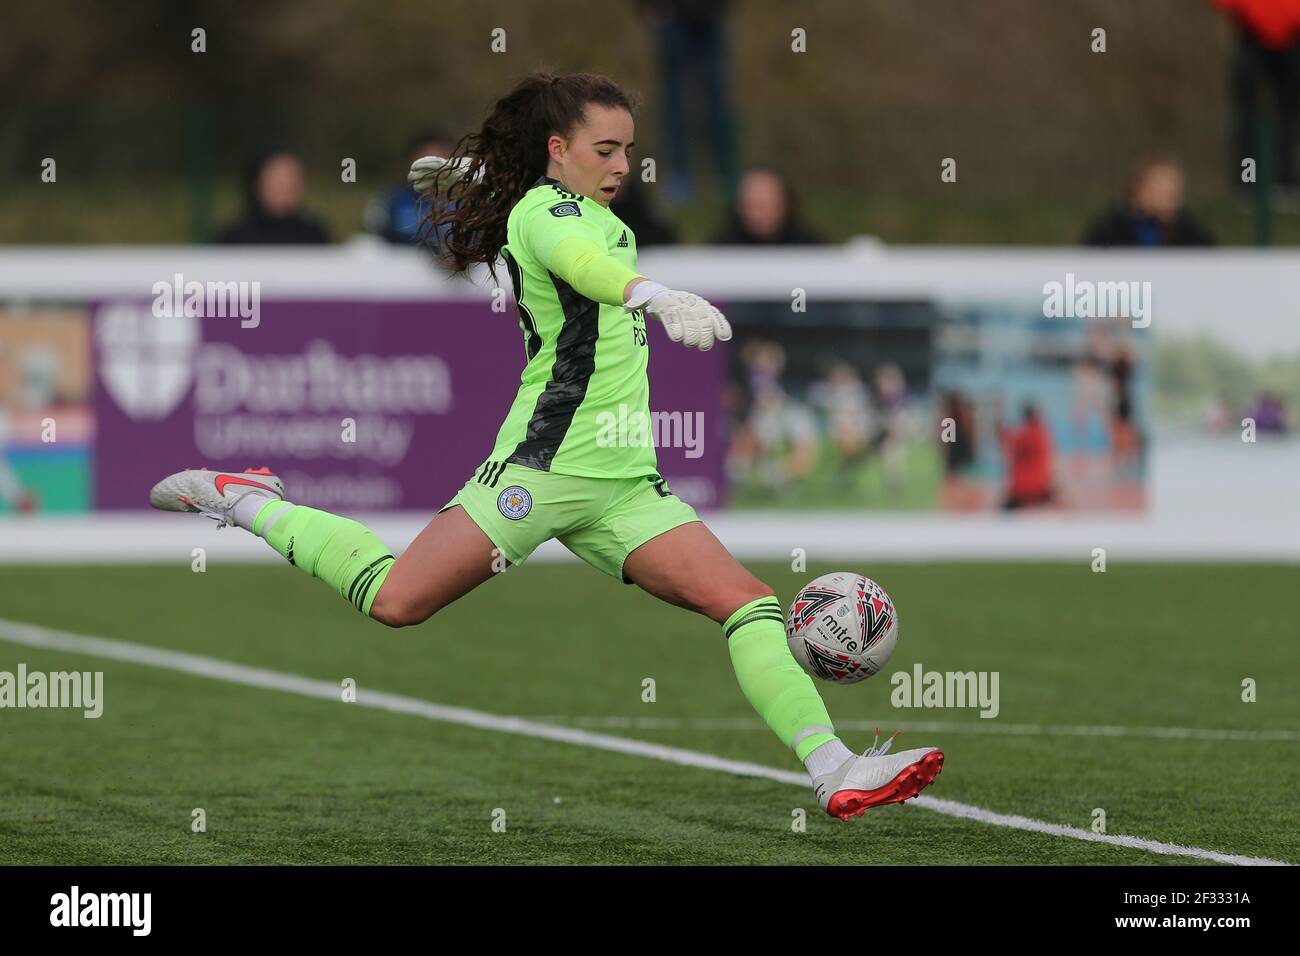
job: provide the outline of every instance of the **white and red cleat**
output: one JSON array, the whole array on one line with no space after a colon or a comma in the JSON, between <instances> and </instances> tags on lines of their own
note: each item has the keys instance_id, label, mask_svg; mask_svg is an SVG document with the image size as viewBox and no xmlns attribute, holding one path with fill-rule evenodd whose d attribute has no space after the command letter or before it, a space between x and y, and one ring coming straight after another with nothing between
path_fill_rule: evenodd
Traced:
<instances>
[{"instance_id":1,"label":"white and red cleat","mask_svg":"<svg viewBox=\"0 0 1300 956\"><path fill-rule=\"evenodd\" d=\"M882 748L874 745L863 754L847 759L839 768L814 778L813 785L820 804L827 813L842 820L848 820L870 808L903 802L916 796L934 781L942 768L944 756L937 748L919 748L888 755L894 737L890 736Z\"/></svg>"},{"instance_id":2,"label":"white and red cleat","mask_svg":"<svg viewBox=\"0 0 1300 956\"><path fill-rule=\"evenodd\" d=\"M174 473L157 483L150 491L149 500L152 507L162 510L204 514L218 521L218 528L233 524L230 514L236 503L250 493L273 499L284 499L284 488L281 480L266 468L248 469L243 472L216 472L203 468Z\"/></svg>"}]
</instances>

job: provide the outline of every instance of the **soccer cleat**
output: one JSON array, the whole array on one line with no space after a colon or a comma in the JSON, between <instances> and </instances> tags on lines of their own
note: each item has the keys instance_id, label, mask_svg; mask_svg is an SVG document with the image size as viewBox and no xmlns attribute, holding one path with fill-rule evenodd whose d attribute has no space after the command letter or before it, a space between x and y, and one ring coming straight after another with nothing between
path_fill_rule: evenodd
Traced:
<instances>
[{"instance_id":1,"label":"soccer cleat","mask_svg":"<svg viewBox=\"0 0 1300 956\"><path fill-rule=\"evenodd\" d=\"M174 473L156 484L150 491L149 500L152 507L162 510L205 514L218 522L218 528L233 524L231 512L237 502L250 493L283 500L284 488L280 479L265 468L248 469L243 472L214 472L205 468Z\"/></svg>"},{"instance_id":2,"label":"soccer cleat","mask_svg":"<svg viewBox=\"0 0 1300 956\"><path fill-rule=\"evenodd\" d=\"M889 755L888 751L896 734L889 738L882 747L876 747L880 737L877 731L876 741L864 754L846 760L840 767L814 779L813 785L820 804L827 813L842 820L848 820L870 808L903 802L914 797L934 780L942 768L944 754L935 748L918 748Z\"/></svg>"}]
</instances>

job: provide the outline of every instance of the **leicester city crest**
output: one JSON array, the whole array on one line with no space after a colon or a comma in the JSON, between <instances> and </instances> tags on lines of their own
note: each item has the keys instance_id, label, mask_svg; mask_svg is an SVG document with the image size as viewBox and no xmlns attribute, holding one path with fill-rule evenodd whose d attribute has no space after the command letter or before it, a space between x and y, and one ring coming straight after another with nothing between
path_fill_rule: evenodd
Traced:
<instances>
[{"instance_id":1,"label":"leicester city crest","mask_svg":"<svg viewBox=\"0 0 1300 956\"><path fill-rule=\"evenodd\" d=\"M531 495L521 486L514 485L504 489L498 496L498 509L507 519L518 520L523 518L531 511L532 501Z\"/></svg>"}]
</instances>

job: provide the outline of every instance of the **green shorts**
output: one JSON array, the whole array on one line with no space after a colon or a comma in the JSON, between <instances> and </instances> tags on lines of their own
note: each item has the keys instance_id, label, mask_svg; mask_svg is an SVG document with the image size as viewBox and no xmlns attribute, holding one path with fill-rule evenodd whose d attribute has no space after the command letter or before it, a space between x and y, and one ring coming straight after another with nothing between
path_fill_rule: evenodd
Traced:
<instances>
[{"instance_id":1,"label":"green shorts","mask_svg":"<svg viewBox=\"0 0 1300 956\"><path fill-rule=\"evenodd\" d=\"M545 472L508 462L487 461L440 512L459 504L512 566L522 564L541 543L554 537L588 564L623 581L623 565L628 555L643 543L671 529L699 519L693 508L673 494L658 474L634 478L591 478Z\"/></svg>"}]
</instances>

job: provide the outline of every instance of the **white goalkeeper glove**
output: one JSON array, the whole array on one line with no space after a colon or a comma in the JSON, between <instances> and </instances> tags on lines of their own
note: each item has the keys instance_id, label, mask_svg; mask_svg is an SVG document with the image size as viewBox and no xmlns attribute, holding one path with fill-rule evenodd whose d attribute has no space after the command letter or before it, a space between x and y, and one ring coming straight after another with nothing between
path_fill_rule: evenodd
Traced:
<instances>
[{"instance_id":1,"label":"white goalkeeper glove","mask_svg":"<svg viewBox=\"0 0 1300 956\"><path fill-rule=\"evenodd\" d=\"M456 168L456 175L462 175L472 165L473 159L467 156L453 162L443 157L428 156L420 158L413 162L407 177L415 191L422 194L431 190L435 184L435 179L441 170L450 165ZM485 168L481 166L474 177L474 181L481 179Z\"/></svg>"},{"instance_id":2,"label":"white goalkeeper glove","mask_svg":"<svg viewBox=\"0 0 1300 956\"><path fill-rule=\"evenodd\" d=\"M711 348L715 340L728 341L732 336L731 327L723 314L706 300L691 293L671 290L659 283L643 280L634 286L624 305L625 312L643 309L660 320L671 340L703 351Z\"/></svg>"}]
</instances>

